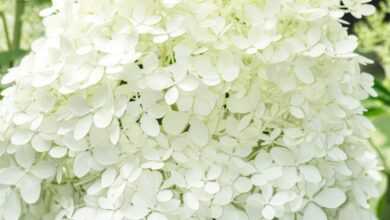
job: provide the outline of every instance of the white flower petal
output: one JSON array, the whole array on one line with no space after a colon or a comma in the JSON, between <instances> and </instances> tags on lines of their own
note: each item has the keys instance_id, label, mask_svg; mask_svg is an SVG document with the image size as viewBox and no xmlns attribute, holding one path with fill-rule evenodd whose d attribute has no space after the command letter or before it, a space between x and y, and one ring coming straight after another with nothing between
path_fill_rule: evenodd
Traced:
<instances>
[{"instance_id":1,"label":"white flower petal","mask_svg":"<svg viewBox=\"0 0 390 220\"><path fill-rule=\"evenodd\" d=\"M348 157L344 151L337 147L334 148L328 152L328 156L330 160L335 161L344 161L348 159Z\"/></svg>"},{"instance_id":2,"label":"white flower petal","mask_svg":"<svg viewBox=\"0 0 390 220\"><path fill-rule=\"evenodd\" d=\"M173 84L173 81L168 74L161 73L157 73L150 76L146 79L146 83L149 88L153 90L160 91L169 87Z\"/></svg>"},{"instance_id":3,"label":"white flower petal","mask_svg":"<svg viewBox=\"0 0 390 220\"><path fill-rule=\"evenodd\" d=\"M358 44L356 36L349 36L348 39L344 39L338 42L336 42L335 47L335 52L338 54L342 54L354 52L352 51L355 50Z\"/></svg>"},{"instance_id":4,"label":"white flower petal","mask_svg":"<svg viewBox=\"0 0 390 220\"><path fill-rule=\"evenodd\" d=\"M296 194L290 191L283 191L281 192L277 192L272 198L270 202L270 204L276 206L280 206L284 205L289 202L295 199L296 195Z\"/></svg>"},{"instance_id":5,"label":"white flower petal","mask_svg":"<svg viewBox=\"0 0 390 220\"><path fill-rule=\"evenodd\" d=\"M188 118L189 118L187 114L183 112L179 112L171 111L164 116L162 123L163 128L168 134L175 135L182 133L188 124Z\"/></svg>"},{"instance_id":6,"label":"white flower petal","mask_svg":"<svg viewBox=\"0 0 390 220\"><path fill-rule=\"evenodd\" d=\"M298 107L292 106L290 108L290 113L295 117L299 119L303 119L305 116L305 115L302 109Z\"/></svg>"},{"instance_id":7,"label":"white flower petal","mask_svg":"<svg viewBox=\"0 0 390 220\"><path fill-rule=\"evenodd\" d=\"M164 191L160 191L157 195L157 200L160 202L166 202L172 199L173 197L173 192L170 190L162 190Z\"/></svg>"},{"instance_id":8,"label":"white flower petal","mask_svg":"<svg viewBox=\"0 0 390 220\"><path fill-rule=\"evenodd\" d=\"M202 91L195 97L194 104L194 111L195 113L203 116L207 115L212 111L214 107L216 102L216 98L214 94L208 91Z\"/></svg>"},{"instance_id":9,"label":"white flower petal","mask_svg":"<svg viewBox=\"0 0 390 220\"><path fill-rule=\"evenodd\" d=\"M33 135L33 132L29 130L23 129L17 129L13 134L11 138L11 143L15 145L23 145L28 143L31 139Z\"/></svg>"},{"instance_id":10,"label":"white flower petal","mask_svg":"<svg viewBox=\"0 0 390 220\"><path fill-rule=\"evenodd\" d=\"M156 212L151 213L148 217L147 220L168 220L168 218L164 215L160 213Z\"/></svg>"},{"instance_id":11,"label":"white flower petal","mask_svg":"<svg viewBox=\"0 0 390 220\"><path fill-rule=\"evenodd\" d=\"M131 220L138 220L143 219L148 215L149 211L150 210L146 207L142 205L138 205L140 206L130 206L127 208L125 208L123 212L126 217Z\"/></svg>"},{"instance_id":12,"label":"white flower petal","mask_svg":"<svg viewBox=\"0 0 390 220\"><path fill-rule=\"evenodd\" d=\"M100 109L94 114L93 119L94 123L97 128L105 128L110 125L111 122L113 118L113 108L111 107L104 107Z\"/></svg>"},{"instance_id":13,"label":"white flower petal","mask_svg":"<svg viewBox=\"0 0 390 220\"><path fill-rule=\"evenodd\" d=\"M198 210L199 208L199 201L195 194L191 192L188 192L183 195L184 204L189 208L193 210Z\"/></svg>"},{"instance_id":14,"label":"white flower petal","mask_svg":"<svg viewBox=\"0 0 390 220\"><path fill-rule=\"evenodd\" d=\"M193 117L190 121L189 135L190 135L192 141L196 144L200 146L204 146L208 143L209 137L209 131L207 127L203 122L198 119L194 118Z\"/></svg>"},{"instance_id":15,"label":"white flower petal","mask_svg":"<svg viewBox=\"0 0 390 220\"><path fill-rule=\"evenodd\" d=\"M267 206L262 210L262 214L265 219L270 220L274 219L275 215L275 211L273 207L268 205L269 206Z\"/></svg>"},{"instance_id":16,"label":"white flower petal","mask_svg":"<svg viewBox=\"0 0 390 220\"><path fill-rule=\"evenodd\" d=\"M314 166L308 165L303 165L305 166L300 166L300 168L299 169L306 181L313 183L317 183L321 182L322 178L320 173L318 169Z\"/></svg>"},{"instance_id":17,"label":"white flower petal","mask_svg":"<svg viewBox=\"0 0 390 220\"><path fill-rule=\"evenodd\" d=\"M219 192L215 194L214 199L214 204L223 206L228 204L232 201L233 197L233 192L231 188L222 188Z\"/></svg>"},{"instance_id":18,"label":"white flower petal","mask_svg":"<svg viewBox=\"0 0 390 220\"><path fill-rule=\"evenodd\" d=\"M67 153L67 148L65 147L54 147L49 151L49 155L54 158L60 158L64 157Z\"/></svg>"},{"instance_id":19,"label":"white flower petal","mask_svg":"<svg viewBox=\"0 0 390 220\"><path fill-rule=\"evenodd\" d=\"M141 119L140 122L142 130L148 135L154 137L158 136L160 133L160 127L156 119L153 118L147 114L144 114Z\"/></svg>"},{"instance_id":20,"label":"white flower petal","mask_svg":"<svg viewBox=\"0 0 390 220\"><path fill-rule=\"evenodd\" d=\"M233 56L234 55L229 52L222 52L219 57L217 66L219 70L221 73L223 79L228 82L234 81L238 76L240 71L240 67L239 66L235 60Z\"/></svg>"},{"instance_id":21,"label":"white flower petal","mask_svg":"<svg viewBox=\"0 0 390 220\"><path fill-rule=\"evenodd\" d=\"M316 195L314 199L315 202L322 207L332 209L334 209L339 207L347 200L345 192L338 188L326 188Z\"/></svg>"},{"instance_id":22,"label":"white flower petal","mask_svg":"<svg viewBox=\"0 0 390 220\"><path fill-rule=\"evenodd\" d=\"M80 152L76 157L74 161L73 167L73 171L76 176L78 177L82 177L86 175L89 172L90 168L89 164L92 157L91 157L90 153L86 152Z\"/></svg>"},{"instance_id":23,"label":"white flower petal","mask_svg":"<svg viewBox=\"0 0 390 220\"><path fill-rule=\"evenodd\" d=\"M74 215L71 217L75 220L85 220L96 219L96 209L87 207L83 207L75 211Z\"/></svg>"},{"instance_id":24,"label":"white flower petal","mask_svg":"<svg viewBox=\"0 0 390 220\"><path fill-rule=\"evenodd\" d=\"M45 161L40 161L32 167L30 171L34 176L39 178L42 179L47 179L54 176L56 172L56 166L53 162Z\"/></svg>"},{"instance_id":25,"label":"white flower petal","mask_svg":"<svg viewBox=\"0 0 390 220\"><path fill-rule=\"evenodd\" d=\"M306 67L308 66L302 65L298 65L296 66L295 67L295 72L298 79L302 81L302 82L306 84L310 84L314 82L314 78L313 74L309 68Z\"/></svg>"},{"instance_id":26,"label":"white flower petal","mask_svg":"<svg viewBox=\"0 0 390 220\"><path fill-rule=\"evenodd\" d=\"M295 163L295 159L294 156L291 151L286 148L279 147L275 147L271 149L271 155L275 162L281 165L292 165Z\"/></svg>"},{"instance_id":27,"label":"white flower petal","mask_svg":"<svg viewBox=\"0 0 390 220\"><path fill-rule=\"evenodd\" d=\"M119 142L121 129L119 125L119 124L118 120L114 120L111 124L110 129L110 139L111 143L115 145Z\"/></svg>"},{"instance_id":28,"label":"white flower petal","mask_svg":"<svg viewBox=\"0 0 390 220\"><path fill-rule=\"evenodd\" d=\"M314 204L310 203L311 204L308 204L304 211L303 219L301 220L328 220L328 219L324 211L319 207Z\"/></svg>"},{"instance_id":29,"label":"white flower petal","mask_svg":"<svg viewBox=\"0 0 390 220\"><path fill-rule=\"evenodd\" d=\"M111 185L114 181L117 175L117 171L115 169L111 168L103 172L101 179L101 183L102 187L107 187Z\"/></svg>"},{"instance_id":30,"label":"white flower petal","mask_svg":"<svg viewBox=\"0 0 390 220\"><path fill-rule=\"evenodd\" d=\"M5 185L14 185L25 175L25 171L24 171L18 167L14 166L10 167L0 169L0 184Z\"/></svg>"},{"instance_id":31,"label":"white flower petal","mask_svg":"<svg viewBox=\"0 0 390 220\"><path fill-rule=\"evenodd\" d=\"M172 105L172 104L176 103L176 100L177 102L179 96L179 92L177 88L175 87L170 88L166 93L165 96L165 100L168 105Z\"/></svg>"},{"instance_id":32,"label":"white flower petal","mask_svg":"<svg viewBox=\"0 0 390 220\"><path fill-rule=\"evenodd\" d=\"M153 40L154 43L159 44L163 43L169 39L169 35L165 34L161 35L159 35L154 37Z\"/></svg>"},{"instance_id":33,"label":"white flower petal","mask_svg":"<svg viewBox=\"0 0 390 220\"><path fill-rule=\"evenodd\" d=\"M41 182L38 178L28 175L27 175L23 177L19 185L18 186L20 190L21 195L24 201L29 204L33 204L33 203L37 202L40 196L41 190Z\"/></svg>"},{"instance_id":34,"label":"white flower petal","mask_svg":"<svg viewBox=\"0 0 390 220\"><path fill-rule=\"evenodd\" d=\"M105 166L111 165L117 162L119 158L119 154L118 149L111 147L98 147L93 150L93 156L96 161L101 164Z\"/></svg>"},{"instance_id":35,"label":"white flower petal","mask_svg":"<svg viewBox=\"0 0 390 220\"><path fill-rule=\"evenodd\" d=\"M80 140L85 137L88 133L92 125L92 123L93 119L91 115L87 115L79 120L76 125L74 130L73 135L75 139L76 140Z\"/></svg>"},{"instance_id":36,"label":"white flower petal","mask_svg":"<svg viewBox=\"0 0 390 220\"><path fill-rule=\"evenodd\" d=\"M224 220L248 220L248 218L247 214L243 211L231 205L224 207L221 214L223 214L217 219Z\"/></svg>"},{"instance_id":37,"label":"white flower petal","mask_svg":"<svg viewBox=\"0 0 390 220\"><path fill-rule=\"evenodd\" d=\"M3 210L2 217L3 215L4 220L19 220L19 219L22 214L22 210L20 201L19 197L16 192L12 191L11 191L8 196L7 201L4 205Z\"/></svg>"},{"instance_id":38,"label":"white flower petal","mask_svg":"<svg viewBox=\"0 0 390 220\"><path fill-rule=\"evenodd\" d=\"M184 91L186 91L188 92L196 90L199 86L199 80L193 76L190 75L185 78L185 79L178 83L178 87Z\"/></svg>"},{"instance_id":39,"label":"white flower petal","mask_svg":"<svg viewBox=\"0 0 390 220\"><path fill-rule=\"evenodd\" d=\"M38 152L44 152L48 151L51 147L51 145L50 141L46 140L42 137L39 135L35 135L32 139L31 144L35 151L36 150Z\"/></svg>"},{"instance_id":40,"label":"white flower petal","mask_svg":"<svg viewBox=\"0 0 390 220\"><path fill-rule=\"evenodd\" d=\"M214 194L220 191L220 185L216 182L207 182L205 185L204 189L207 193L211 194Z\"/></svg>"},{"instance_id":41,"label":"white flower petal","mask_svg":"<svg viewBox=\"0 0 390 220\"><path fill-rule=\"evenodd\" d=\"M244 193L249 192L252 188L253 187L252 183L250 179L245 177L241 177L237 179L234 184L234 187L238 193Z\"/></svg>"},{"instance_id":42,"label":"white flower petal","mask_svg":"<svg viewBox=\"0 0 390 220\"><path fill-rule=\"evenodd\" d=\"M21 147L15 154L15 158L18 164L25 169L29 169L35 161L36 158L35 157L36 155L34 150L30 147Z\"/></svg>"},{"instance_id":43,"label":"white flower petal","mask_svg":"<svg viewBox=\"0 0 390 220\"><path fill-rule=\"evenodd\" d=\"M70 110L73 114L73 115L78 116L82 116L86 114L90 111L90 107L88 105L86 101L83 97L79 96L75 95L77 96L73 96L69 99L69 103L68 103Z\"/></svg>"}]
</instances>

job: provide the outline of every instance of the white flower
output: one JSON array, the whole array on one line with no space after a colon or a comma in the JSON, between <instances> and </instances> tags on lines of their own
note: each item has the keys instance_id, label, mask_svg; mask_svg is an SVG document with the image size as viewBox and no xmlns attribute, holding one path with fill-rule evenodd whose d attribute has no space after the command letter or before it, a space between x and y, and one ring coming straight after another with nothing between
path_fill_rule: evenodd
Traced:
<instances>
[{"instance_id":1,"label":"white flower","mask_svg":"<svg viewBox=\"0 0 390 220\"><path fill-rule=\"evenodd\" d=\"M152 6L150 1L143 1L145 2L135 4L132 13L130 20L136 30L136 32L141 34L145 33L149 33L153 31L155 27L152 27L161 21L161 16L157 15L149 15L147 14L148 6Z\"/></svg>"},{"instance_id":2,"label":"white flower","mask_svg":"<svg viewBox=\"0 0 390 220\"><path fill-rule=\"evenodd\" d=\"M170 20L168 21L166 25L166 29L158 29L154 30L153 36L154 34L155 36L153 40L153 41L158 44L163 43L169 39L170 38L174 38L179 37L179 36L184 34L186 31L184 28L183 22L183 18L179 17L177 17Z\"/></svg>"},{"instance_id":3,"label":"white flower","mask_svg":"<svg viewBox=\"0 0 390 220\"><path fill-rule=\"evenodd\" d=\"M260 3L249 0L230 1L156 0L137 1L133 0L56 0L50 9L43 11L46 35L33 44L31 53L1 80L10 87L3 91L0 105L0 219L9 220L40 219L168 220L194 219L238 220L311 219L371 219L370 199L379 196L378 185L380 180L378 161L367 140L373 127L363 115L362 100L375 93L371 76L360 72L359 64L365 61L354 53L358 41L338 22L344 13L350 12L357 17L370 14L373 10L366 0L333 1L325 0L305 1L265 0Z\"/></svg>"},{"instance_id":4,"label":"white flower","mask_svg":"<svg viewBox=\"0 0 390 220\"><path fill-rule=\"evenodd\" d=\"M360 18L363 16L367 16L373 14L375 11L375 6L368 4L371 1L369 0L343 0L343 2L348 9L351 10L352 15L358 18Z\"/></svg>"}]
</instances>

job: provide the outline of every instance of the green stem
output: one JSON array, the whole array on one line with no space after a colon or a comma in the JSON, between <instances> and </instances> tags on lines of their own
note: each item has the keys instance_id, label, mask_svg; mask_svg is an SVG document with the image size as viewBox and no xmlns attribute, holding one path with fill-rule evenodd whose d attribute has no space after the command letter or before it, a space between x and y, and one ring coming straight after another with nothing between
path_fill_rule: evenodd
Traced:
<instances>
[{"instance_id":1,"label":"green stem","mask_svg":"<svg viewBox=\"0 0 390 220\"><path fill-rule=\"evenodd\" d=\"M73 184L76 187L81 186L85 184L87 184L94 181L99 178L99 174L92 174L88 176L87 176L83 179Z\"/></svg>"},{"instance_id":2,"label":"green stem","mask_svg":"<svg viewBox=\"0 0 390 220\"><path fill-rule=\"evenodd\" d=\"M5 36L6 42L8 49L9 50L13 49L12 48L12 44L10 39L8 26L6 18L4 12L0 12L0 18L2 22Z\"/></svg>"},{"instance_id":3,"label":"green stem","mask_svg":"<svg viewBox=\"0 0 390 220\"><path fill-rule=\"evenodd\" d=\"M390 97L390 92L382 83L382 82L376 79L375 78L374 87L375 89L382 94L388 97Z\"/></svg>"},{"instance_id":4,"label":"green stem","mask_svg":"<svg viewBox=\"0 0 390 220\"><path fill-rule=\"evenodd\" d=\"M13 50L15 51L19 49L20 49L20 44L22 35L23 23L22 17L24 13L25 5L25 0L16 0L15 7L15 20L14 24L13 41Z\"/></svg>"}]
</instances>

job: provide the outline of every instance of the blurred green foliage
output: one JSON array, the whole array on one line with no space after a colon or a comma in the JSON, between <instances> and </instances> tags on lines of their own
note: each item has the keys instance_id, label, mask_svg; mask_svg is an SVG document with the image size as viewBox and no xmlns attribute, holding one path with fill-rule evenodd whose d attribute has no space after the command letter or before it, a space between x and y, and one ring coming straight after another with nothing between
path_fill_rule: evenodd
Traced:
<instances>
[{"instance_id":1,"label":"blurred green foliage","mask_svg":"<svg viewBox=\"0 0 390 220\"><path fill-rule=\"evenodd\" d=\"M38 12L50 4L50 0L0 0L0 74L4 74L7 69L17 64L20 60L28 51L32 41L43 34L43 26Z\"/></svg>"},{"instance_id":2,"label":"blurred green foliage","mask_svg":"<svg viewBox=\"0 0 390 220\"><path fill-rule=\"evenodd\" d=\"M384 69L385 74L390 78L390 27L389 23L390 15L389 17L390 9L390 0L382 0L379 5L378 11L373 15L360 22L355 25L355 31L359 36L359 51L365 54L373 54L377 60Z\"/></svg>"},{"instance_id":3,"label":"blurred green foliage","mask_svg":"<svg viewBox=\"0 0 390 220\"><path fill-rule=\"evenodd\" d=\"M356 24L354 30L359 37L359 52L376 62L372 65L365 67L366 71L371 73L376 77L375 84L375 89L378 93L378 97L373 97L365 102L367 110L366 114L378 129L372 134L372 142L382 159L386 184L384 188L384 193L377 203L377 215L380 220L390 220L390 22L390 0L381 0L377 13Z\"/></svg>"}]
</instances>

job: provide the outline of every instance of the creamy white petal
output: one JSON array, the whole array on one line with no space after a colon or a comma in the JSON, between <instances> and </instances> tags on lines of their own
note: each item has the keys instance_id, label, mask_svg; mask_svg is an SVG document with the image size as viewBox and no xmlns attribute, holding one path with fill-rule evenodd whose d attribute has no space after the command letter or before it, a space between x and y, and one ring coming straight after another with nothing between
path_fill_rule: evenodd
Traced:
<instances>
[{"instance_id":1,"label":"creamy white petal","mask_svg":"<svg viewBox=\"0 0 390 220\"><path fill-rule=\"evenodd\" d=\"M346 200L347 198L345 192L338 188L326 188L320 192L315 196L314 201L321 206L327 208L332 209L337 208L343 204Z\"/></svg>"}]
</instances>

